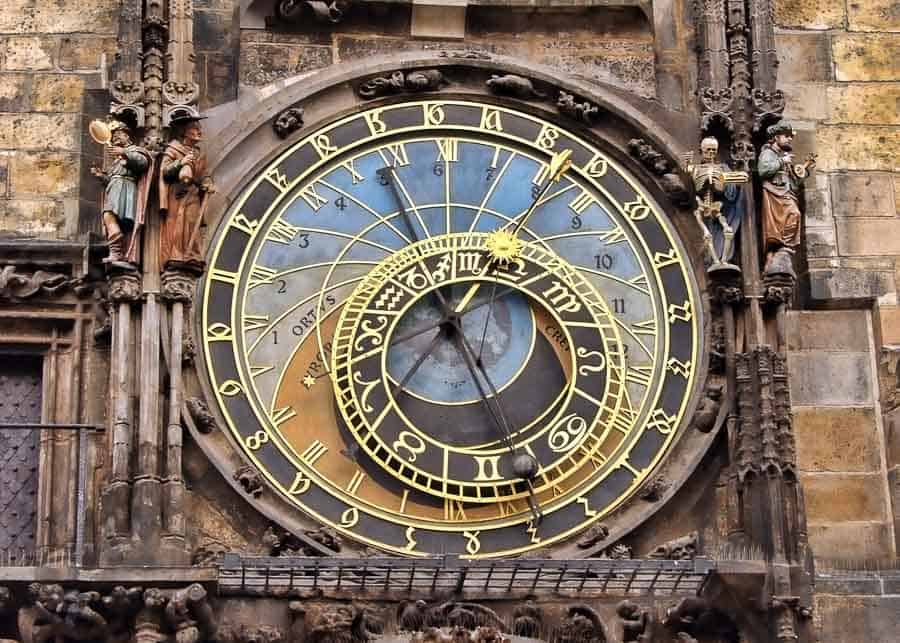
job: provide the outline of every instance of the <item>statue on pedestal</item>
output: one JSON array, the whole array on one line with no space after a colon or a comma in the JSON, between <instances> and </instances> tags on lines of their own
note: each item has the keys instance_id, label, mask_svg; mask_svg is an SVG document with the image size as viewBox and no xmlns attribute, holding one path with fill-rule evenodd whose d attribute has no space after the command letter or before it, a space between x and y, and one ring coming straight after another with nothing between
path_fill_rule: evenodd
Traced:
<instances>
[{"instance_id":1,"label":"statue on pedestal","mask_svg":"<svg viewBox=\"0 0 900 643\"><path fill-rule=\"evenodd\" d=\"M804 179L808 177L810 169L815 166L815 156L811 154L803 164L794 164L792 150L794 131L788 123L780 123L767 128L768 142L763 146L758 157L757 170L762 182L761 215L764 247L766 251L766 269L768 270L775 255L781 251L793 254L800 243L801 214L798 197Z\"/></svg>"},{"instance_id":2,"label":"statue on pedestal","mask_svg":"<svg viewBox=\"0 0 900 643\"><path fill-rule=\"evenodd\" d=\"M212 180L207 171L206 157L199 145L203 138L200 123L205 117L186 114L173 118L170 123L173 133L173 138L163 153L159 184L160 211L162 216L160 247L160 266L164 269L185 269L195 272L202 272L204 265L201 247L200 229L210 194L215 191Z\"/></svg>"},{"instance_id":3,"label":"statue on pedestal","mask_svg":"<svg viewBox=\"0 0 900 643\"><path fill-rule=\"evenodd\" d=\"M145 149L132 143L131 132L125 123L115 120L108 123L97 121L91 122L90 133L95 140L107 146L106 155L112 158L105 170L93 165L89 170L104 183L105 189L101 213L104 232L108 242L109 254L105 261L111 267L131 269L138 263L139 253L138 232L144 223L153 159Z\"/></svg>"},{"instance_id":4,"label":"statue on pedestal","mask_svg":"<svg viewBox=\"0 0 900 643\"><path fill-rule=\"evenodd\" d=\"M693 152L687 157L685 169L692 177L697 205L694 211L695 217L703 233L704 251L710 264L710 270L725 268L740 270L737 266L730 263L733 254L734 240L740 225L743 214L743 205L740 184L748 182L749 177L746 172L732 170L727 166L719 162L717 157L719 146L718 140L713 137L706 137L701 142L701 160L699 164L693 164Z\"/></svg>"}]
</instances>

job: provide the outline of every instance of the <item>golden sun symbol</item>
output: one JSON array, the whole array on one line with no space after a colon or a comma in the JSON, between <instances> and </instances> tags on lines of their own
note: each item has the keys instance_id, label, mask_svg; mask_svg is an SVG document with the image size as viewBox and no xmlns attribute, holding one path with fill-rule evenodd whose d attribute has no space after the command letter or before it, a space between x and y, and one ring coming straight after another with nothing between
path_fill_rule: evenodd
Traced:
<instances>
[{"instance_id":1,"label":"golden sun symbol","mask_svg":"<svg viewBox=\"0 0 900 643\"><path fill-rule=\"evenodd\" d=\"M501 229L490 233L486 241L486 246L493 261L501 265L505 266L518 257L523 245L521 240L511 232Z\"/></svg>"}]
</instances>

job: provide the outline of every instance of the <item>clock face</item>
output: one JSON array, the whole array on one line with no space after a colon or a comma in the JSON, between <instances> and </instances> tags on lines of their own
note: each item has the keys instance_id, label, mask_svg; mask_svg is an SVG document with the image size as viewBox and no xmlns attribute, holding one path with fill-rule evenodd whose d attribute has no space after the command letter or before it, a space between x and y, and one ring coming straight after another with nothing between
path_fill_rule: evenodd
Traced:
<instances>
[{"instance_id":1,"label":"clock face","mask_svg":"<svg viewBox=\"0 0 900 643\"><path fill-rule=\"evenodd\" d=\"M627 500L667 454L680 425L698 374L700 307L690 268L671 226L651 197L620 167L589 141L539 118L505 107L466 100L402 102L363 111L325 126L290 147L249 184L220 223L213 243L198 316L208 383L227 426L245 456L283 497L310 517L364 543L404 555L454 553L474 557L508 555L555 543L596 522Z\"/></svg>"}]
</instances>

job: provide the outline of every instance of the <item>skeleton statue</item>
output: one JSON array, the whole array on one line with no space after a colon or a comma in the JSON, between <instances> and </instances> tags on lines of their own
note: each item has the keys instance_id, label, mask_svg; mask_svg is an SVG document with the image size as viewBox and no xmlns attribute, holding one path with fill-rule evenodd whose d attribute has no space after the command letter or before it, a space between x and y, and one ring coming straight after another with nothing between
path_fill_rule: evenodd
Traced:
<instances>
[{"instance_id":1,"label":"skeleton statue","mask_svg":"<svg viewBox=\"0 0 900 643\"><path fill-rule=\"evenodd\" d=\"M788 123L781 123L767 128L768 141L761 149L758 160L757 170L762 181L762 201L761 212L763 236L766 252L766 267L770 266L773 256L780 251L786 251L790 257L800 243L800 228L801 214L798 200L803 180L807 178L811 169L815 166L815 155L809 155L804 163L795 165L792 152L793 146L794 130Z\"/></svg>"},{"instance_id":2,"label":"skeleton statue","mask_svg":"<svg viewBox=\"0 0 900 643\"><path fill-rule=\"evenodd\" d=\"M728 265L732 256L735 236L740 225L743 212L743 206L739 184L747 182L749 178L747 172L733 171L717 159L719 144L715 137L706 137L701 142L701 160L699 164L693 164L693 152L687 156L685 170L692 176L697 205L694 214L703 234L705 252L711 264L711 269Z\"/></svg>"},{"instance_id":3,"label":"skeleton statue","mask_svg":"<svg viewBox=\"0 0 900 643\"><path fill-rule=\"evenodd\" d=\"M104 183L105 188L101 215L103 228L108 242L109 254L104 261L114 267L129 268L137 262L138 254L137 233L143 224L149 190L152 162L152 158L145 149L133 144L129 127L123 122L114 120L108 123L94 121L91 125L91 134L97 141L106 145L106 156L113 157L106 170L92 165L90 172Z\"/></svg>"}]
</instances>

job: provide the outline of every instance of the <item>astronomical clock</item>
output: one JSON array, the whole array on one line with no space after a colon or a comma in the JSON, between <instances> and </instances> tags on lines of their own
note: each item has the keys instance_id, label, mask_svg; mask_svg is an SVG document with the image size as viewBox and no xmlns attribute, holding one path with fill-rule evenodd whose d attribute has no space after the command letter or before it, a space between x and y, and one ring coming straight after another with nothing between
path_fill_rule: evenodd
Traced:
<instances>
[{"instance_id":1,"label":"astronomical clock","mask_svg":"<svg viewBox=\"0 0 900 643\"><path fill-rule=\"evenodd\" d=\"M262 477L272 493L306 521L329 526L345 538L396 555L416 557L450 553L472 558L507 556L565 543L635 499L637 490L658 472L684 430L703 368L703 311L693 270L668 213L628 168L585 128L570 129L558 120L487 97L409 96L371 103L299 132L239 189L212 233L195 318L197 336L202 339L202 381L234 451Z\"/></svg>"}]
</instances>

